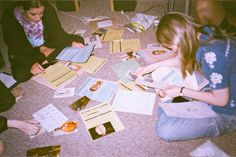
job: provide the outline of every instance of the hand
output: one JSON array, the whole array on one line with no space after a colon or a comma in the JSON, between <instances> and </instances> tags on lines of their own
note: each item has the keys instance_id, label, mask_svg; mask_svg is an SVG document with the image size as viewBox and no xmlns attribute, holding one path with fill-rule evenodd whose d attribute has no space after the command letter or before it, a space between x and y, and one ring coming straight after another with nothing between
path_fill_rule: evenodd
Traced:
<instances>
[{"instance_id":1,"label":"hand","mask_svg":"<svg viewBox=\"0 0 236 157\"><path fill-rule=\"evenodd\" d=\"M144 77L142 76L149 72L149 68L150 70L149 66L150 65L142 67L141 67L137 69L135 70L137 71L132 72L132 74L137 76L138 77Z\"/></svg>"},{"instance_id":2,"label":"hand","mask_svg":"<svg viewBox=\"0 0 236 157\"><path fill-rule=\"evenodd\" d=\"M44 54L45 57L47 57L56 49L54 48L49 48L45 46L41 46L40 48L40 52L43 54Z\"/></svg>"},{"instance_id":3,"label":"hand","mask_svg":"<svg viewBox=\"0 0 236 157\"><path fill-rule=\"evenodd\" d=\"M7 125L8 127L20 129L22 131L26 134L29 135L36 135L40 129L40 123L38 121L34 120L28 120L24 121L16 120L7 120Z\"/></svg>"},{"instance_id":4,"label":"hand","mask_svg":"<svg viewBox=\"0 0 236 157\"><path fill-rule=\"evenodd\" d=\"M72 42L72 47L76 47L83 48L85 46L83 44L75 41Z\"/></svg>"},{"instance_id":5,"label":"hand","mask_svg":"<svg viewBox=\"0 0 236 157\"><path fill-rule=\"evenodd\" d=\"M176 97L179 96L181 88L182 87L176 86L171 85L173 86L168 86L164 91L164 93L168 96L174 98L172 97Z\"/></svg>"},{"instance_id":6,"label":"hand","mask_svg":"<svg viewBox=\"0 0 236 157\"><path fill-rule=\"evenodd\" d=\"M30 72L34 75L44 72L44 68L38 63L36 63L32 65Z\"/></svg>"},{"instance_id":7,"label":"hand","mask_svg":"<svg viewBox=\"0 0 236 157\"><path fill-rule=\"evenodd\" d=\"M39 132L40 128L40 123L38 121L34 120L27 120L25 121L19 121L18 128L19 129L25 133L25 134L30 135L35 135Z\"/></svg>"}]
</instances>

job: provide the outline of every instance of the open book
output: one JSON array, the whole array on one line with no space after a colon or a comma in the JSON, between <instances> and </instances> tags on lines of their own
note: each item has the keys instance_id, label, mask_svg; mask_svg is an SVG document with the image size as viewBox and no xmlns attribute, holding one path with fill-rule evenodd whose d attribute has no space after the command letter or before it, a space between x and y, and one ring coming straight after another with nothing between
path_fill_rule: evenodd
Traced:
<instances>
[{"instance_id":1,"label":"open book","mask_svg":"<svg viewBox=\"0 0 236 157\"><path fill-rule=\"evenodd\" d=\"M64 48L60 54L56 57L56 59L64 61L68 61L72 62L83 63L87 61L91 54L95 46L94 44L89 44L91 45L88 45L82 48L76 47L68 47Z\"/></svg>"}]
</instances>

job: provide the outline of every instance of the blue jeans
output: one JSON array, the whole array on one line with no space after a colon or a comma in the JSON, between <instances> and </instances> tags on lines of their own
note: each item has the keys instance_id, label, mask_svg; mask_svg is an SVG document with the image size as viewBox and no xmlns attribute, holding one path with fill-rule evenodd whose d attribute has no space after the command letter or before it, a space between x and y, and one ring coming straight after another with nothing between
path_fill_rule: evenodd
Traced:
<instances>
[{"instance_id":1,"label":"blue jeans","mask_svg":"<svg viewBox=\"0 0 236 157\"><path fill-rule=\"evenodd\" d=\"M158 119L157 120L156 131L159 137L163 139L168 141L187 140L193 139L210 136L216 136L229 132L236 130L236 115L232 116L233 115L228 115L217 113L218 117L213 117L200 119L192 118L187 118L173 117L167 116L161 107L158 107L157 114Z\"/></svg>"}]
</instances>

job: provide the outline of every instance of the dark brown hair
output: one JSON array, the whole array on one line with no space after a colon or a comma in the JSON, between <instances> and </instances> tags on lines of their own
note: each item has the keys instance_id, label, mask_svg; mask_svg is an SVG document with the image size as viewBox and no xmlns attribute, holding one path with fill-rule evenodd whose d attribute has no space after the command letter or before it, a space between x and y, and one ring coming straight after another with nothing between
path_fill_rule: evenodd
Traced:
<instances>
[{"instance_id":1,"label":"dark brown hair","mask_svg":"<svg viewBox=\"0 0 236 157\"><path fill-rule=\"evenodd\" d=\"M25 11L26 11L32 8L38 8L44 6L45 6L46 1L44 0L29 0L27 1L21 1L19 2L21 6L22 6Z\"/></svg>"}]
</instances>

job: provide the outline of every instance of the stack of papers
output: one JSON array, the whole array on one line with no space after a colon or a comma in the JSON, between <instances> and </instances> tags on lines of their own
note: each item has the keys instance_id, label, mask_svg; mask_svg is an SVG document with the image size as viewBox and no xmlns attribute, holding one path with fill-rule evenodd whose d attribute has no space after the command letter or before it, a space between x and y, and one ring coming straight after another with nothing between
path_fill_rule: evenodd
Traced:
<instances>
[{"instance_id":1,"label":"stack of papers","mask_svg":"<svg viewBox=\"0 0 236 157\"><path fill-rule=\"evenodd\" d=\"M64 61L67 61L81 63L86 62L91 54L95 46L94 44L90 44L92 45L88 45L82 48L76 47L68 47L64 48L60 54L56 57L56 59Z\"/></svg>"}]
</instances>

